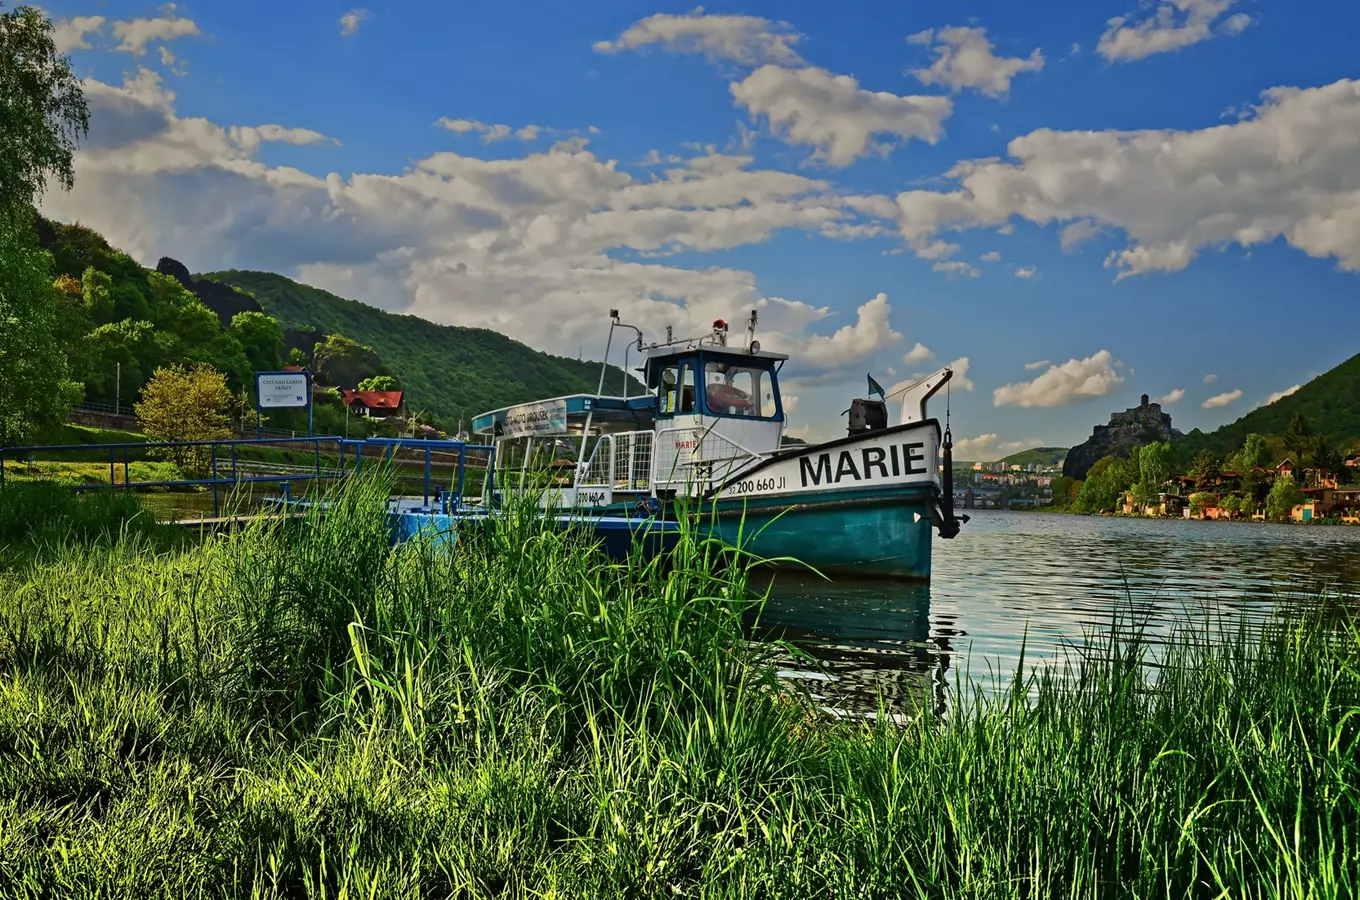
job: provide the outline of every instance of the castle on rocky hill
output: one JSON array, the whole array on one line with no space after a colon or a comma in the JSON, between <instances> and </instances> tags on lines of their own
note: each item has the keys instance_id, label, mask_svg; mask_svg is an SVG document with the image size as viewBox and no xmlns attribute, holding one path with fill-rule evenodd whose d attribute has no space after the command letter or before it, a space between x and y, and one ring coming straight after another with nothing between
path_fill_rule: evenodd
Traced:
<instances>
[{"instance_id":1,"label":"castle on rocky hill","mask_svg":"<svg viewBox=\"0 0 1360 900\"><path fill-rule=\"evenodd\" d=\"M1106 456L1128 457L1136 447L1181 436L1180 432L1171 427L1171 416L1163 412L1159 403L1150 402L1148 394L1142 394L1139 406L1111 414L1107 425L1095 425L1091 438L1069 451L1063 463L1063 476L1083 480L1094 463Z\"/></svg>"}]
</instances>

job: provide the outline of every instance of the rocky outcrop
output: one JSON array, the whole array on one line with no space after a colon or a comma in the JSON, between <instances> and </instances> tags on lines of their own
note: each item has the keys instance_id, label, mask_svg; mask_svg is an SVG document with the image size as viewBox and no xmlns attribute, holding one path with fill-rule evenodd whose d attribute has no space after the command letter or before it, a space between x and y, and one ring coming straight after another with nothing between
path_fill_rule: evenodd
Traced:
<instances>
[{"instance_id":1,"label":"rocky outcrop","mask_svg":"<svg viewBox=\"0 0 1360 900\"><path fill-rule=\"evenodd\" d=\"M159 260L156 269L159 273L173 277L218 316L224 328L230 326L232 318L238 313L247 311L262 312L260 304L252 297L227 285L207 280L195 281L185 265L167 256Z\"/></svg>"},{"instance_id":2,"label":"rocky outcrop","mask_svg":"<svg viewBox=\"0 0 1360 900\"><path fill-rule=\"evenodd\" d=\"M1160 404L1149 402L1149 395L1143 394L1139 406L1120 412L1112 413L1108 425L1095 425L1091 438L1070 450L1063 463L1063 476L1083 480L1092 466L1104 456L1128 457L1136 447L1181 436L1180 432L1171 427L1171 416L1161 410Z\"/></svg>"}]
</instances>

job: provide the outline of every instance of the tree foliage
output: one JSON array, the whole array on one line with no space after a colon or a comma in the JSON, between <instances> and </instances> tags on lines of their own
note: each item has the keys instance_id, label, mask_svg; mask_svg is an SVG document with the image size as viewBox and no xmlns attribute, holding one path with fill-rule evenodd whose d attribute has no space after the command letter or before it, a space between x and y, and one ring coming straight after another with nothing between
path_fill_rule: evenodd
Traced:
<instances>
[{"instance_id":1,"label":"tree foliage","mask_svg":"<svg viewBox=\"0 0 1360 900\"><path fill-rule=\"evenodd\" d=\"M275 318L253 311L235 314L231 322L231 333L235 337L254 371L271 371L278 368L283 347L283 330Z\"/></svg>"},{"instance_id":2,"label":"tree foliage","mask_svg":"<svg viewBox=\"0 0 1360 900\"><path fill-rule=\"evenodd\" d=\"M1247 435L1242 448L1241 457L1244 474L1255 468L1268 466L1270 462L1268 445L1264 436L1254 432Z\"/></svg>"},{"instance_id":3,"label":"tree foliage","mask_svg":"<svg viewBox=\"0 0 1360 900\"><path fill-rule=\"evenodd\" d=\"M231 437L230 425L235 399L224 374L204 363L191 368L179 365L158 368L143 388L141 401L136 404L135 413L147 436L156 440L177 442L221 440ZM210 455L205 448L169 448L164 454L182 468L197 475L204 473Z\"/></svg>"},{"instance_id":4,"label":"tree foliage","mask_svg":"<svg viewBox=\"0 0 1360 900\"><path fill-rule=\"evenodd\" d=\"M31 229L21 216L0 216L0 359L4 367L0 377L0 444L18 444L32 439L42 430L65 420L73 403L80 399L80 386L71 380L56 315L56 290L52 284L49 257L35 245Z\"/></svg>"},{"instance_id":5,"label":"tree foliage","mask_svg":"<svg viewBox=\"0 0 1360 900\"><path fill-rule=\"evenodd\" d=\"M377 375L359 382L358 386L358 390L367 391L397 391L401 390L399 381L395 377L388 375Z\"/></svg>"},{"instance_id":6,"label":"tree foliage","mask_svg":"<svg viewBox=\"0 0 1360 900\"><path fill-rule=\"evenodd\" d=\"M1120 506L1123 494L1138 479L1138 469L1133 460L1107 456L1096 462L1090 470L1077 495L1076 508L1079 512L1096 513L1114 510Z\"/></svg>"},{"instance_id":7,"label":"tree foliage","mask_svg":"<svg viewBox=\"0 0 1360 900\"><path fill-rule=\"evenodd\" d=\"M1285 521L1289 519L1294 508L1303 503L1305 497L1300 486L1293 479L1280 477L1276 479L1266 499L1266 514L1270 519L1278 521Z\"/></svg>"},{"instance_id":8,"label":"tree foliage","mask_svg":"<svg viewBox=\"0 0 1360 900\"><path fill-rule=\"evenodd\" d=\"M41 198L49 179L55 179L68 190L74 183L73 153L80 138L88 132L89 114L79 80L72 71L69 60L55 49L53 23L35 7L21 6L9 12L0 11L0 217L21 216L26 224L28 208Z\"/></svg>"},{"instance_id":9,"label":"tree foliage","mask_svg":"<svg viewBox=\"0 0 1360 900\"><path fill-rule=\"evenodd\" d=\"M324 340L316 345L313 354L314 373L319 381L324 384L345 387L357 386L361 381L379 375L388 374L382 360L374 349L361 344L341 334L333 333L327 335Z\"/></svg>"},{"instance_id":10,"label":"tree foliage","mask_svg":"<svg viewBox=\"0 0 1360 900\"><path fill-rule=\"evenodd\" d=\"M1206 448L1198 453L1193 464L1192 470L1196 480L1196 487L1201 491L1206 491L1217 484L1222 478L1222 462L1219 456L1211 450Z\"/></svg>"}]
</instances>

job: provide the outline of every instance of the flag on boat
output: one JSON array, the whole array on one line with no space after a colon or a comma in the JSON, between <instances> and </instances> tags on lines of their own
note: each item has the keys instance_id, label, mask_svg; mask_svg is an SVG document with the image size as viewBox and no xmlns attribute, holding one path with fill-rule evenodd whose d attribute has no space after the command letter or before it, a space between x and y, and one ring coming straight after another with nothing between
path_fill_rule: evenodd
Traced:
<instances>
[{"instance_id":1,"label":"flag on boat","mask_svg":"<svg viewBox=\"0 0 1360 900\"><path fill-rule=\"evenodd\" d=\"M886 400L885 392L882 386L873 378L871 374L867 374L869 393L871 396L876 393L881 397L879 398Z\"/></svg>"}]
</instances>

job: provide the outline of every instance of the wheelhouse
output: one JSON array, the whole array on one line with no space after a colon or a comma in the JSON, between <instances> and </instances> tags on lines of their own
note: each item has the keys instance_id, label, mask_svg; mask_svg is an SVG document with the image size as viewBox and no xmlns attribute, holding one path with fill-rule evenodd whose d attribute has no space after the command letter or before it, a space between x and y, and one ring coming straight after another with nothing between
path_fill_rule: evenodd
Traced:
<instances>
[{"instance_id":1,"label":"wheelhouse","mask_svg":"<svg viewBox=\"0 0 1360 900\"><path fill-rule=\"evenodd\" d=\"M765 352L732 351L725 348L701 347L681 350L654 351L647 359L644 368L645 383L655 398L657 419L673 419L678 416L705 416L782 423L785 419L778 383L778 373L787 356Z\"/></svg>"}]
</instances>

